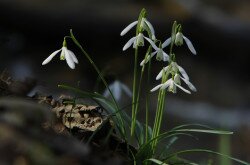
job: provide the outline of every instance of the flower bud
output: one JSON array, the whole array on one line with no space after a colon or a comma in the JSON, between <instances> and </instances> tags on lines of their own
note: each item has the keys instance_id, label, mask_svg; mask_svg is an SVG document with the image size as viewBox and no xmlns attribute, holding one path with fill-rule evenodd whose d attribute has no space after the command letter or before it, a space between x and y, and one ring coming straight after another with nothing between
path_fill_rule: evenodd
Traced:
<instances>
[{"instance_id":1,"label":"flower bud","mask_svg":"<svg viewBox=\"0 0 250 165\"><path fill-rule=\"evenodd\" d=\"M139 33L137 37L137 38L136 42L137 46L144 46L144 37L142 33Z\"/></svg>"},{"instance_id":2,"label":"flower bud","mask_svg":"<svg viewBox=\"0 0 250 165\"><path fill-rule=\"evenodd\" d=\"M176 93L176 86L173 81L172 81L169 86L168 91L174 93Z\"/></svg>"},{"instance_id":3,"label":"flower bud","mask_svg":"<svg viewBox=\"0 0 250 165\"><path fill-rule=\"evenodd\" d=\"M180 75L179 74L175 74L174 78L174 82L179 85L181 85Z\"/></svg>"},{"instance_id":4,"label":"flower bud","mask_svg":"<svg viewBox=\"0 0 250 165\"><path fill-rule=\"evenodd\" d=\"M179 31L176 35L175 41L175 45L178 46L184 45L183 44L183 34L180 32Z\"/></svg>"},{"instance_id":5,"label":"flower bud","mask_svg":"<svg viewBox=\"0 0 250 165\"><path fill-rule=\"evenodd\" d=\"M163 51L164 50L160 49L159 50L157 53L156 58L158 61L162 61L163 59Z\"/></svg>"},{"instance_id":6,"label":"flower bud","mask_svg":"<svg viewBox=\"0 0 250 165\"><path fill-rule=\"evenodd\" d=\"M65 51L61 51L60 58L60 60L65 60Z\"/></svg>"}]
</instances>

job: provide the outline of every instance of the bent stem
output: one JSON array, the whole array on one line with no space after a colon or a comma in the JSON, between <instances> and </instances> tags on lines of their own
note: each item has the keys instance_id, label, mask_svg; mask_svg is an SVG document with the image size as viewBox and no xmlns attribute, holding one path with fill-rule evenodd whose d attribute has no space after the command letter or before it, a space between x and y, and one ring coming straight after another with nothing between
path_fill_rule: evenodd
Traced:
<instances>
[{"instance_id":1,"label":"bent stem","mask_svg":"<svg viewBox=\"0 0 250 165\"><path fill-rule=\"evenodd\" d=\"M82 52L96 71L98 75L101 79L103 83L108 90L111 96L112 100L115 105L117 113L120 110L119 109L119 108L117 103L108 85L106 81L102 75L100 71L93 61L89 55L83 48L79 42L78 42L73 33L72 29L70 29L70 32L71 38L75 44L79 47ZM122 127L121 130L119 130L122 136L126 139L126 131L124 127L125 125L124 126L124 121L120 113L120 112L116 114L118 115L116 116L120 119L118 121L122 122L119 125L121 124Z\"/></svg>"}]
</instances>

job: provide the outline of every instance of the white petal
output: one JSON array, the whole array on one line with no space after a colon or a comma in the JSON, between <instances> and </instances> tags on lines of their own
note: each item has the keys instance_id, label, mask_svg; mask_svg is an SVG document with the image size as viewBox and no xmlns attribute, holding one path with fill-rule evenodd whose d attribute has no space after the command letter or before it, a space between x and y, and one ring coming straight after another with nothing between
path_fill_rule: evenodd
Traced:
<instances>
[{"instance_id":1,"label":"white petal","mask_svg":"<svg viewBox=\"0 0 250 165\"><path fill-rule=\"evenodd\" d=\"M63 46L62 51L64 51L65 55L65 58L68 65L71 69L75 69L75 64L72 58L69 53L67 48L65 46L64 48Z\"/></svg>"},{"instance_id":2,"label":"white petal","mask_svg":"<svg viewBox=\"0 0 250 165\"><path fill-rule=\"evenodd\" d=\"M161 70L158 75L157 74L156 80L159 80L162 76L163 70Z\"/></svg>"},{"instance_id":3,"label":"white petal","mask_svg":"<svg viewBox=\"0 0 250 165\"><path fill-rule=\"evenodd\" d=\"M169 38L162 44L162 48L164 48L170 44L171 42L171 37Z\"/></svg>"},{"instance_id":4,"label":"white petal","mask_svg":"<svg viewBox=\"0 0 250 165\"><path fill-rule=\"evenodd\" d=\"M60 53L61 49L58 50L54 51L53 53L48 56L50 57L48 57L43 61L42 65L44 65L48 63L52 60L54 56L58 54L59 51Z\"/></svg>"},{"instance_id":5,"label":"white petal","mask_svg":"<svg viewBox=\"0 0 250 165\"><path fill-rule=\"evenodd\" d=\"M159 49L152 40L146 37L144 37L152 46L157 52Z\"/></svg>"},{"instance_id":6,"label":"white petal","mask_svg":"<svg viewBox=\"0 0 250 165\"><path fill-rule=\"evenodd\" d=\"M190 94L192 93L188 90L179 85L174 82L175 85L186 93Z\"/></svg>"},{"instance_id":7,"label":"white petal","mask_svg":"<svg viewBox=\"0 0 250 165\"><path fill-rule=\"evenodd\" d=\"M152 53L151 54L151 58L154 57L157 53L157 51L156 51Z\"/></svg>"},{"instance_id":8,"label":"white petal","mask_svg":"<svg viewBox=\"0 0 250 165\"><path fill-rule=\"evenodd\" d=\"M197 90L192 83L184 78L181 77L181 78L188 86L192 91L196 92Z\"/></svg>"},{"instance_id":9,"label":"white petal","mask_svg":"<svg viewBox=\"0 0 250 165\"><path fill-rule=\"evenodd\" d=\"M163 61L169 61L169 55L163 51Z\"/></svg>"},{"instance_id":10,"label":"white petal","mask_svg":"<svg viewBox=\"0 0 250 165\"><path fill-rule=\"evenodd\" d=\"M154 88L149 91L153 92L157 90L162 87L163 84L161 84L154 87Z\"/></svg>"},{"instance_id":11,"label":"white petal","mask_svg":"<svg viewBox=\"0 0 250 165\"><path fill-rule=\"evenodd\" d=\"M113 92L114 84L113 83L109 85L109 88L110 90L109 92L108 88L106 88L103 94L104 97L109 97L110 95L110 91L112 92L113 94L112 90Z\"/></svg>"},{"instance_id":12,"label":"white petal","mask_svg":"<svg viewBox=\"0 0 250 165\"><path fill-rule=\"evenodd\" d=\"M141 61L140 66L143 66L145 63L145 59Z\"/></svg>"},{"instance_id":13,"label":"white petal","mask_svg":"<svg viewBox=\"0 0 250 165\"><path fill-rule=\"evenodd\" d=\"M189 80L189 77L186 72L181 66L177 65L179 71L183 77L187 80Z\"/></svg>"},{"instance_id":14,"label":"white petal","mask_svg":"<svg viewBox=\"0 0 250 165\"><path fill-rule=\"evenodd\" d=\"M114 96L114 97L116 100L120 100L121 96L121 91L122 93L121 86L121 85L119 81L115 81L113 84L113 88L112 92Z\"/></svg>"},{"instance_id":15,"label":"white petal","mask_svg":"<svg viewBox=\"0 0 250 165\"><path fill-rule=\"evenodd\" d=\"M104 97L108 97L110 94L108 89L106 88L103 94Z\"/></svg>"},{"instance_id":16,"label":"white petal","mask_svg":"<svg viewBox=\"0 0 250 165\"><path fill-rule=\"evenodd\" d=\"M151 32L152 36L152 39L155 39L153 37L155 34L154 28L153 27L151 23L145 19L145 22L149 28Z\"/></svg>"},{"instance_id":17,"label":"white petal","mask_svg":"<svg viewBox=\"0 0 250 165\"><path fill-rule=\"evenodd\" d=\"M146 61L145 58L140 64L140 66L142 66L148 62L157 52L156 50L155 52L151 53L150 57L147 57Z\"/></svg>"},{"instance_id":18,"label":"white petal","mask_svg":"<svg viewBox=\"0 0 250 165\"><path fill-rule=\"evenodd\" d=\"M195 55L196 55L196 51L193 45L189 39L187 37L183 36L184 39L190 51Z\"/></svg>"},{"instance_id":19,"label":"white petal","mask_svg":"<svg viewBox=\"0 0 250 165\"><path fill-rule=\"evenodd\" d=\"M162 85L161 89L165 89L169 87L172 82L173 84L173 82L172 78L168 80Z\"/></svg>"},{"instance_id":20,"label":"white petal","mask_svg":"<svg viewBox=\"0 0 250 165\"><path fill-rule=\"evenodd\" d=\"M145 38L143 34L144 33L139 33L136 37L136 45L139 46L144 46L144 38ZM134 45L133 47L135 48Z\"/></svg>"},{"instance_id":21,"label":"white petal","mask_svg":"<svg viewBox=\"0 0 250 165\"><path fill-rule=\"evenodd\" d=\"M123 51L125 51L127 49L133 44L136 39L136 37L131 38L125 45L124 44Z\"/></svg>"},{"instance_id":22,"label":"white petal","mask_svg":"<svg viewBox=\"0 0 250 165\"><path fill-rule=\"evenodd\" d=\"M139 22L137 21L135 21L133 22L126 27L121 33L120 35L123 36L124 35L132 28Z\"/></svg>"},{"instance_id":23,"label":"white petal","mask_svg":"<svg viewBox=\"0 0 250 165\"><path fill-rule=\"evenodd\" d=\"M163 69L165 72L168 70L169 66L166 66L168 67L163 68L158 75L157 74L156 80L160 80L158 79L162 78Z\"/></svg>"},{"instance_id":24,"label":"white petal","mask_svg":"<svg viewBox=\"0 0 250 165\"><path fill-rule=\"evenodd\" d=\"M68 51L74 62L78 64L78 60L75 55L72 51L68 49Z\"/></svg>"},{"instance_id":25,"label":"white petal","mask_svg":"<svg viewBox=\"0 0 250 165\"><path fill-rule=\"evenodd\" d=\"M152 38L152 40L155 41L156 39L156 37L153 33Z\"/></svg>"},{"instance_id":26,"label":"white petal","mask_svg":"<svg viewBox=\"0 0 250 165\"><path fill-rule=\"evenodd\" d=\"M125 93L130 97L132 97L132 92L131 91L126 85L122 84L121 85L121 86Z\"/></svg>"}]
</instances>

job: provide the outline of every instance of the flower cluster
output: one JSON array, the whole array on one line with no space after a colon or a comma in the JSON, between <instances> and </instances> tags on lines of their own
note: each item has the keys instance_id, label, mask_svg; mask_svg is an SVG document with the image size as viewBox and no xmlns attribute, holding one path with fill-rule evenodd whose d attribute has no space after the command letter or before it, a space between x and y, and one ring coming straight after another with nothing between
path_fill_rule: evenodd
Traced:
<instances>
[{"instance_id":1,"label":"flower cluster","mask_svg":"<svg viewBox=\"0 0 250 165\"><path fill-rule=\"evenodd\" d=\"M183 68L177 64L175 59L175 55L172 51L172 46L182 46L185 41L190 51L195 55L197 54L195 49L191 41L187 37L183 35L181 25L174 22L173 27L172 36L167 39L162 43L156 39L154 29L151 23L143 16L141 20L133 22L126 27L121 33L121 36L125 35L127 32L140 22L137 31L138 32L136 36L131 38L125 45L122 50L128 49L133 43L133 48L136 48L140 46L144 46L144 38L151 45L154 50L150 54L146 54L145 58L141 61L140 65L143 66L148 63L148 62L152 57L156 56L156 60L161 61L168 62L167 67L163 68L157 76L156 79L157 80L161 79L163 75L167 76L167 80L156 86L150 91L153 92L159 89L166 89L171 92L176 93L177 87L185 92L190 94L191 92L181 86L181 79L188 86L190 90L195 92L196 90L193 84L189 81L189 77ZM171 46L169 55L163 49L170 45ZM148 35L152 37L148 37L144 36L143 31L147 30L147 26L149 30Z\"/></svg>"},{"instance_id":2,"label":"flower cluster","mask_svg":"<svg viewBox=\"0 0 250 165\"><path fill-rule=\"evenodd\" d=\"M144 46L144 39L146 39L148 41L155 40L155 33L154 29L152 25L146 18L144 14L142 14L142 18L137 21L135 21L131 23L122 31L120 35L123 36L134 27L137 25L137 31L136 36L133 37L124 45L123 50L124 51L128 49L132 44L134 49L135 48L139 47ZM149 38L144 36L143 31L148 31L149 35L150 33L150 40Z\"/></svg>"},{"instance_id":3,"label":"flower cluster","mask_svg":"<svg viewBox=\"0 0 250 165\"><path fill-rule=\"evenodd\" d=\"M175 62L171 62L167 67L163 68L157 76L156 79L158 80L162 78L164 73L164 75L172 75L170 79L169 79L165 82L164 82L159 85L158 85L151 90L151 92L153 92L159 89L168 89L168 91L175 93L176 93L176 87L180 88L180 89L189 94L191 94L191 92L190 91L186 89L181 86L181 80L183 80L188 86L191 90L195 92L196 90L196 89L193 84L189 81L189 78L187 74L184 69Z\"/></svg>"}]
</instances>

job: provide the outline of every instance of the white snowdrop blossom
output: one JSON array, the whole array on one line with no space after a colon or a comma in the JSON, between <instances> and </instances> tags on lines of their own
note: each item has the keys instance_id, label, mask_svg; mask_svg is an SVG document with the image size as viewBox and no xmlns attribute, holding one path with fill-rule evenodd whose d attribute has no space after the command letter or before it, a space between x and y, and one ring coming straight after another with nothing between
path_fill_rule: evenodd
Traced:
<instances>
[{"instance_id":1,"label":"white snowdrop blossom","mask_svg":"<svg viewBox=\"0 0 250 165\"><path fill-rule=\"evenodd\" d=\"M161 79L164 72L167 76L170 74L173 76L170 79L163 83L154 87L151 91L152 92L153 92L159 89L166 89L166 88L171 92L176 93L176 87L180 88L183 91L189 94L191 94L191 92L190 91L186 89L181 86L181 79L189 88L189 89L195 92L197 91L193 84L189 81L189 78L185 70L175 62L171 62L168 66L162 69L158 75L157 74L156 80L157 80Z\"/></svg>"},{"instance_id":2,"label":"white snowdrop blossom","mask_svg":"<svg viewBox=\"0 0 250 165\"><path fill-rule=\"evenodd\" d=\"M140 32L137 36L133 37L124 45L123 50L123 51L127 50L133 43L133 48L139 47L140 46L144 46L144 38L147 38L141 33Z\"/></svg>"},{"instance_id":3,"label":"white snowdrop blossom","mask_svg":"<svg viewBox=\"0 0 250 165\"><path fill-rule=\"evenodd\" d=\"M163 71L166 73L170 73L174 74L179 72L186 80L189 80L189 77L184 69L175 62L171 62L168 66L163 68L158 75L157 74L156 80L158 80L162 78Z\"/></svg>"},{"instance_id":4,"label":"white snowdrop blossom","mask_svg":"<svg viewBox=\"0 0 250 165\"><path fill-rule=\"evenodd\" d=\"M151 92L153 92L159 89L168 89L169 93L170 92L176 93L177 92L177 88L176 87L180 88L180 89L186 93L191 94L191 92L190 91L186 89L181 86L181 79L185 82L192 91L196 92L196 89L193 84L186 79L182 77L177 73L178 74L175 74L174 78L171 78L164 83L163 83L159 85L158 85L152 89L151 88Z\"/></svg>"},{"instance_id":5,"label":"white snowdrop blossom","mask_svg":"<svg viewBox=\"0 0 250 165\"><path fill-rule=\"evenodd\" d=\"M139 64L142 66L147 63L150 59L156 55L156 59L159 61L169 61L169 55L162 50L167 46L166 43L161 45L158 48L153 41L146 37L144 38L151 44L155 51L150 54L152 55L150 55Z\"/></svg>"},{"instance_id":6,"label":"white snowdrop blossom","mask_svg":"<svg viewBox=\"0 0 250 165\"><path fill-rule=\"evenodd\" d=\"M152 36L152 40L155 40L155 33L154 29L152 25L146 18L142 18L140 25L140 27L138 28L142 29L142 31L147 29L147 27L148 27ZM124 35L129 31L135 26L138 24L138 21L133 21L135 22L130 23L121 33L120 35L122 36Z\"/></svg>"},{"instance_id":7,"label":"white snowdrop blossom","mask_svg":"<svg viewBox=\"0 0 250 165\"><path fill-rule=\"evenodd\" d=\"M113 95L116 100L120 100L122 95L122 92L124 92L127 96L132 97L132 93L130 89L124 84L117 80L115 81L111 84L110 83L109 87ZM110 93L108 89L105 89L104 93L102 94L106 97L109 97L110 95Z\"/></svg>"},{"instance_id":8,"label":"white snowdrop blossom","mask_svg":"<svg viewBox=\"0 0 250 165\"><path fill-rule=\"evenodd\" d=\"M197 53L191 41L180 32L178 32L175 36L175 45L179 46L183 45L183 38L188 47L191 52L195 55L197 54ZM167 46L171 43L171 37L167 39L163 44Z\"/></svg>"},{"instance_id":9,"label":"white snowdrop blossom","mask_svg":"<svg viewBox=\"0 0 250 165\"><path fill-rule=\"evenodd\" d=\"M46 65L47 64L61 51L60 58L60 60L66 60L66 61L68 65L71 69L75 69L75 64L78 64L78 60L75 55L71 50L70 50L66 48L68 47L64 46L60 49L55 51L51 54L43 61L42 65Z\"/></svg>"}]
</instances>

